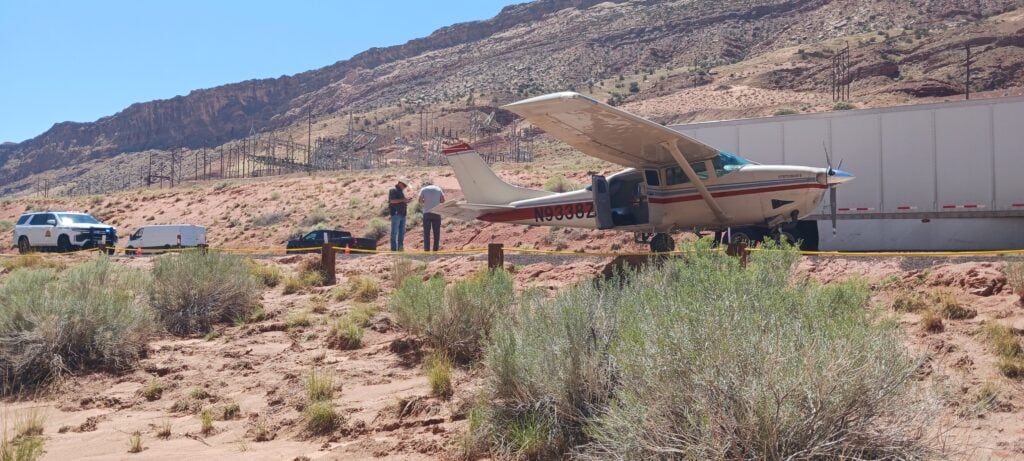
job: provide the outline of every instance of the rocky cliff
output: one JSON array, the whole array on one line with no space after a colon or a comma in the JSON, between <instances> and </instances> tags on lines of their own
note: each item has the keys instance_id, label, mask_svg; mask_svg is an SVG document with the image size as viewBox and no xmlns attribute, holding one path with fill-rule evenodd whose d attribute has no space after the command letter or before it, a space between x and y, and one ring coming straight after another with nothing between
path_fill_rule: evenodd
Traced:
<instances>
[{"instance_id":1,"label":"rocky cliff","mask_svg":"<svg viewBox=\"0 0 1024 461\"><path fill-rule=\"evenodd\" d=\"M51 169L124 153L156 149L211 147L264 129L285 127L313 116L401 104L421 106L485 94L501 102L550 91L584 88L610 76L689 67L702 69L737 62L784 47L877 30L900 28L940 31L951 30L1021 6L1021 0L740 0L725 2L714 0L653 1L542 0L507 7L492 19L449 26L399 46L372 49L324 68L274 79L253 80L200 90L171 99L139 103L91 123L60 122L41 135L21 143L0 145L0 184ZM1023 70L1015 53L1010 63L999 62L1000 74L992 77L992 86L1014 84ZM899 78L898 64L880 64L866 52L863 67L889 79ZM768 77L766 87L792 84L785 74L778 78ZM1020 49L1021 43L999 37L986 41ZM798 71L816 75L823 71L820 67Z\"/></svg>"}]
</instances>

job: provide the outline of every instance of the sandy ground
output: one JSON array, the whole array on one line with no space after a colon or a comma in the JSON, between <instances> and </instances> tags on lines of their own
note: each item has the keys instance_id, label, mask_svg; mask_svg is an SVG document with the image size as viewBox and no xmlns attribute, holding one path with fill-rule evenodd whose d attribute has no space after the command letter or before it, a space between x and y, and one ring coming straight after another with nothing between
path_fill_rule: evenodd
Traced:
<instances>
[{"instance_id":1,"label":"sandy ground","mask_svg":"<svg viewBox=\"0 0 1024 461\"><path fill-rule=\"evenodd\" d=\"M358 274L379 279L386 293L374 303L381 309L367 330L361 350L343 351L326 346L327 321L354 307L350 301L329 303L325 312L312 315L312 326L288 329L284 320L290 312L308 308L310 298L330 289L326 287L284 296L279 288L265 290L261 298L269 316L263 321L240 326L220 326L217 339L164 337L150 344L150 352L136 371L118 376L102 373L73 376L31 401L5 401L3 414L13 417L29 406L45 412L45 459L179 459L183 452L192 457L224 459L413 459L435 459L452 453L465 426L466 413L483 378L480 369L459 369L454 377L455 395L447 401L431 396L422 369L422 352L417 341L396 327L386 311L393 261L388 256L343 257L338 266L339 285ZM984 322L997 321L1024 332L1024 309L1006 284L1001 262L994 260L929 260L888 258L854 259L804 257L794 274L826 283L857 276L873 286L875 307L897 319L907 334L907 346L922 358L923 374L934 374L947 394L945 415L935 426L942 431L937 441L951 457L967 459L1020 459L1024 454L1024 394L1021 382L1000 376L994 365L995 357L979 336ZM511 257L507 264L514 272L517 288L545 287L553 294L569 284L597 277L610 261L606 258ZM312 437L303 431L300 411L304 378L313 368L334 372L336 387L335 406L346 419L341 428L330 436ZM912 291L925 293L948 289L964 305L977 310L977 316L967 320L947 320L942 333L926 333L920 327L918 313L895 314L888 306L897 294ZM415 260L424 274L443 273L450 279L463 278L487 265L481 256L434 257ZM202 435L198 413L204 409L216 410L235 402L242 410L237 418L215 421L212 434ZM986 382L998 389L997 401L987 409L975 405L977 391ZM159 400L147 401L139 391L155 378L166 386ZM267 259L289 272L297 271L302 259L317 256L289 256ZM146 448L142 454L127 453L128 434L140 430ZM152 264L150 258L119 258L118 262L143 269ZM155 428L169 422L173 432L168 439L157 438ZM254 441L257 426L267 427L271 441ZM207 390L211 397L192 400L188 394L197 387ZM171 406L183 399L191 403L187 411L175 411Z\"/></svg>"}]
</instances>

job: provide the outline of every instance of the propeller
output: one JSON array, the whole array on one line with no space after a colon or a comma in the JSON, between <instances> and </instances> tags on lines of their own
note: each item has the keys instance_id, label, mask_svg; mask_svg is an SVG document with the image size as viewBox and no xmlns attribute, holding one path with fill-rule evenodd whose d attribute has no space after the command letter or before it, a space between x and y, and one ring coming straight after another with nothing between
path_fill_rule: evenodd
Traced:
<instances>
[{"instance_id":1,"label":"propeller","mask_svg":"<svg viewBox=\"0 0 1024 461\"><path fill-rule=\"evenodd\" d=\"M829 189L830 215L832 227L833 235L836 235L837 231L837 185L829 182L828 177L835 176L837 169L841 169L842 163L842 158L840 161L838 167L833 168L832 164L832 160L826 145L823 140L823 147L828 168L827 171L826 183Z\"/></svg>"}]
</instances>

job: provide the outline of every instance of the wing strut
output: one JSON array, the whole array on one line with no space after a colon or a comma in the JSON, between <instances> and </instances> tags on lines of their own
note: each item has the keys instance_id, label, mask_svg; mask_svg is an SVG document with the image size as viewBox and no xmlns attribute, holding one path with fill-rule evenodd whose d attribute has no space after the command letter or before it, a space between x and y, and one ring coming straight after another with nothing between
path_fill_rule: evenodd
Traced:
<instances>
[{"instance_id":1,"label":"wing strut","mask_svg":"<svg viewBox=\"0 0 1024 461\"><path fill-rule=\"evenodd\" d=\"M675 141L663 143L663 145L670 153L683 170L718 220L723 222L727 221L727 217L724 212L714 199L701 180L697 177L696 173L690 164L686 159L680 150Z\"/></svg>"}]
</instances>

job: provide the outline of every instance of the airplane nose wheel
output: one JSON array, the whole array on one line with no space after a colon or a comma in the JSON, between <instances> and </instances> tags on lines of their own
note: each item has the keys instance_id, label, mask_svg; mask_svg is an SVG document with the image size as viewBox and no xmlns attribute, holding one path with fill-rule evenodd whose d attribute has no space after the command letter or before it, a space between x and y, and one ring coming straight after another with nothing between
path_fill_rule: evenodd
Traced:
<instances>
[{"instance_id":1,"label":"airplane nose wheel","mask_svg":"<svg viewBox=\"0 0 1024 461\"><path fill-rule=\"evenodd\" d=\"M652 252L659 253L672 252L675 248L674 241L670 235L666 233L657 233L650 241L650 247Z\"/></svg>"}]
</instances>

